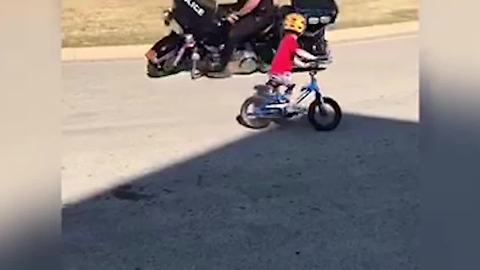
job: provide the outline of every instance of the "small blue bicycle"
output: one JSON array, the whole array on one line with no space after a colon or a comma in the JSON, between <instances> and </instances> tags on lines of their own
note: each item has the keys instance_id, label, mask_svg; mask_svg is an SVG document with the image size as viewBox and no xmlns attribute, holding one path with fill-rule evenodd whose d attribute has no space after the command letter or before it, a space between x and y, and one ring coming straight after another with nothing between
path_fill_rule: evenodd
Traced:
<instances>
[{"instance_id":1,"label":"small blue bicycle","mask_svg":"<svg viewBox=\"0 0 480 270\"><path fill-rule=\"evenodd\" d=\"M256 86L257 93L245 100L240 109L239 121L244 125L253 129L260 129L267 128L273 122L281 124L286 120L296 119L306 114L311 125L318 131L330 131L335 129L340 123L342 116L342 112L340 107L334 99L323 95L316 78L317 71L310 71L309 73L311 80L309 84L301 88L300 94L293 108L289 104L289 94L273 95L268 93L269 89L267 85L262 85ZM302 105L302 102L311 94L315 94L315 100L311 102L309 106ZM287 90L292 91L292 88Z\"/></svg>"}]
</instances>

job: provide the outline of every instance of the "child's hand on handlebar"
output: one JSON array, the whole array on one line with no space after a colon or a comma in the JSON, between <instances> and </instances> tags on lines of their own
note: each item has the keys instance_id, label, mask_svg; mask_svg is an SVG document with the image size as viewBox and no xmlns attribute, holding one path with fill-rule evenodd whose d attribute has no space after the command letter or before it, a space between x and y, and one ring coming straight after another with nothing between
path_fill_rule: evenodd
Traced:
<instances>
[{"instance_id":1,"label":"child's hand on handlebar","mask_svg":"<svg viewBox=\"0 0 480 270\"><path fill-rule=\"evenodd\" d=\"M314 59L312 59L307 61L307 64L309 68L314 68L318 67L320 60L318 57Z\"/></svg>"},{"instance_id":2,"label":"child's hand on handlebar","mask_svg":"<svg viewBox=\"0 0 480 270\"><path fill-rule=\"evenodd\" d=\"M312 68L318 68L319 64L319 62L317 61L313 61L309 63L309 67Z\"/></svg>"}]
</instances>

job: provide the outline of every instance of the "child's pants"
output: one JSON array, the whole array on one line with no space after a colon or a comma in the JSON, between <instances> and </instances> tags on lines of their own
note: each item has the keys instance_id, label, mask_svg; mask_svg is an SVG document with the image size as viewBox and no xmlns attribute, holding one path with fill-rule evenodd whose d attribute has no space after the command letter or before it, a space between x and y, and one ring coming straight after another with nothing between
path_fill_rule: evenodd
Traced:
<instances>
[{"instance_id":1,"label":"child's pants","mask_svg":"<svg viewBox=\"0 0 480 270\"><path fill-rule=\"evenodd\" d=\"M285 86L288 88L293 85L292 80L292 74L288 72L287 73L279 74L269 74L269 78L267 84L271 86L276 89L280 86Z\"/></svg>"}]
</instances>

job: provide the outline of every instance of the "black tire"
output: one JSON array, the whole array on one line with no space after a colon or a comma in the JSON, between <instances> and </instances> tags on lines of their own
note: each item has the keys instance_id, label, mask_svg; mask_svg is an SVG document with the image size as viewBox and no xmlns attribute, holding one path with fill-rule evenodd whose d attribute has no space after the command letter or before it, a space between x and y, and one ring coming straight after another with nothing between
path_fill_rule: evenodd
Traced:
<instances>
[{"instance_id":1,"label":"black tire","mask_svg":"<svg viewBox=\"0 0 480 270\"><path fill-rule=\"evenodd\" d=\"M319 122L316 117L321 114L319 106L320 102L316 100L311 103L308 110L308 119L311 125L318 131L330 131L335 129L339 124L341 120L342 116L342 112L340 107L337 102L333 99L328 97L323 98L325 104L332 109L334 114L333 116L333 120L325 124Z\"/></svg>"},{"instance_id":2,"label":"black tire","mask_svg":"<svg viewBox=\"0 0 480 270\"><path fill-rule=\"evenodd\" d=\"M153 63L150 61L148 61L147 66L147 75L152 78L157 78L164 77L170 75L176 74L182 71L182 63L178 63L177 65L174 65L176 51L175 50L171 50L168 52L163 52L163 57L162 55L163 60L157 65Z\"/></svg>"},{"instance_id":3,"label":"black tire","mask_svg":"<svg viewBox=\"0 0 480 270\"><path fill-rule=\"evenodd\" d=\"M147 65L147 76L151 78L158 78L163 77L169 74L166 73L166 72L160 69L154 64L150 62L148 62Z\"/></svg>"},{"instance_id":4,"label":"black tire","mask_svg":"<svg viewBox=\"0 0 480 270\"><path fill-rule=\"evenodd\" d=\"M154 64L150 62L148 62L147 65L147 76L151 78L159 78L175 74L179 72L179 70L169 70L167 71L163 69L159 68Z\"/></svg>"},{"instance_id":5,"label":"black tire","mask_svg":"<svg viewBox=\"0 0 480 270\"><path fill-rule=\"evenodd\" d=\"M266 99L262 97L256 96L252 96L248 98L247 98L242 105L240 110L239 121L241 123L245 126L252 129L262 129L266 128L270 125L271 121L269 119L251 118L248 115L248 109L252 104L255 108L260 106L266 103Z\"/></svg>"}]
</instances>

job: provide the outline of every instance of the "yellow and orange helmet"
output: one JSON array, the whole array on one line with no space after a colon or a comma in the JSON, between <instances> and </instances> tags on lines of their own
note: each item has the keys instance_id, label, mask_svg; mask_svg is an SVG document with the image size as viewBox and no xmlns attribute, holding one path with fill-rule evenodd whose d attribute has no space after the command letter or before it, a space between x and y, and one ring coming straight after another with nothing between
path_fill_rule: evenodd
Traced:
<instances>
[{"instance_id":1,"label":"yellow and orange helmet","mask_svg":"<svg viewBox=\"0 0 480 270\"><path fill-rule=\"evenodd\" d=\"M303 34L306 29L307 26L305 17L300 14L296 13L290 13L285 17L283 25L284 25L284 30L287 30L292 31L300 35Z\"/></svg>"}]
</instances>

